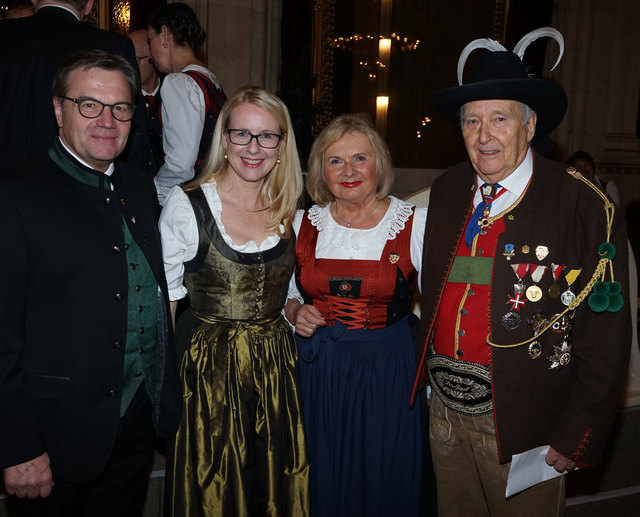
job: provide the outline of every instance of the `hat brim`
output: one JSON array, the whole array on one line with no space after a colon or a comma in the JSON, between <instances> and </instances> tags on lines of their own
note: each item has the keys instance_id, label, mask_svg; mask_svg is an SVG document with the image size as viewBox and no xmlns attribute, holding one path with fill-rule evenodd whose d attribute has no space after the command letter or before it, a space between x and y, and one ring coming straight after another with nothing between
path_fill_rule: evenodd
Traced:
<instances>
[{"instance_id":1,"label":"hat brim","mask_svg":"<svg viewBox=\"0 0 640 517\"><path fill-rule=\"evenodd\" d=\"M522 78L500 79L480 81L438 91L433 93L430 97L432 104L447 118L457 124L459 123L459 114L461 106L468 102L479 100L501 99L518 101L526 104L537 113L536 136L546 135L558 126L565 114L567 109L568 101L565 93L561 87L548 80L533 78Z\"/></svg>"}]
</instances>

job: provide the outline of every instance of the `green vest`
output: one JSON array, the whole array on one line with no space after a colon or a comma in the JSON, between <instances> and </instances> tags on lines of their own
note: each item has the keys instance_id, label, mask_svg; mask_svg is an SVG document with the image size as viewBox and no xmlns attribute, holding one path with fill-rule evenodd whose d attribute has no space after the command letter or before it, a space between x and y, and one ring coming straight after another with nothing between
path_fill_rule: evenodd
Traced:
<instances>
[{"instance_id":1,"label":"green vest","mask_svg":"<svg viewBox=\"0 0 640 517\"><path fill-rule=\"evenodd\" d=\"M130 233L127 225L123 220L123 227L125 247L128 266L128 279L127 332L125 348L122 397L121 402L121 417L123 415L140 385L144 381L149 398L154 401L153 392L155 377L155 361L156 355L158 286L155 277L142 251Z\"/></svg>"}]
</instances>

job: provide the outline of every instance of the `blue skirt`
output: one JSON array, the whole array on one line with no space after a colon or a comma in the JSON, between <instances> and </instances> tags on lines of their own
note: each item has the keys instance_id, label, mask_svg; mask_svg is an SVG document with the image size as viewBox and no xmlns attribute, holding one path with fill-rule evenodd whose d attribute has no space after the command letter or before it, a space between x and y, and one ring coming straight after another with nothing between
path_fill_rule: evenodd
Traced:
<instances>
[{"instance_id":1,"label":"blue skirt","mask_svg":"<svg viewBox=\"0 0 640 517\"><path fill-rule=\"evenodd\" d=\"M393 326L376 330L348 329L341 323L318 329L311 339L298 337L300 384L309 455L311 491L311 516L316 517L399 516L408 517L418 516L421 484L421 445L419 404L410 409L409 404L415 367L415 351L406 317Z\"/></svg>"}]
</instances>

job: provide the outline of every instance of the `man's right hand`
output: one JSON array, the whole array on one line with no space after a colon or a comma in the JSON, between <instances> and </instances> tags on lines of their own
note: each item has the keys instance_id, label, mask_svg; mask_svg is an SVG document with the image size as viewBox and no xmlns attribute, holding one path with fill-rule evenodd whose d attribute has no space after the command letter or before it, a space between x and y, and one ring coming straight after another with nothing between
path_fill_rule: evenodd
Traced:
<instances>
[{"instance_id":1,"label":"man's right hand","mask_svg":"<svg viewBox=\"0 0 640 517\"><path fill-rule=\"evenodd\" d=\"M4 482L7 493L22 498L27 497L32 499L38 497L45 497L50 494L53 486L52 474L50 466L49 454L45 453L34 459L21 464L10 467L4 468Z\"/></svg>"}]
</instances>

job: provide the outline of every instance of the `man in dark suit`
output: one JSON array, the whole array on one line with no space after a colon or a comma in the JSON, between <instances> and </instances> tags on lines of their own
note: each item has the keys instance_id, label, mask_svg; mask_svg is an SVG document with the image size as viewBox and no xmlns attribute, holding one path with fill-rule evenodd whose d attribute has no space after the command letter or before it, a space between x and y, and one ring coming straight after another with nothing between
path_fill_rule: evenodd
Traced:
<instances>
[{"instance_id":1,"label":"man in dark suit","mask_svg":"<svg viewBox=\"0 0 640 517\"><path fill-rule=\"evenodd\" d=\"M10 500L13 515L57 517L139 516L143 507L155 433L168 438L175 432L180 416L180 394L157 220L159 210L152 179L146 173L114 160L125 147L135 107L131 102L138 89L137 73L123 57L97 50L77 52L62 63L54 81L54 107L60 134L48 151L7 170L0 180L0 235L5 244L0 263L3 274L0 283L0 396L4 414L0 434L0 463L7 492L16 496Z\"/></svg>"},{"instance_id":2,"label":"man in dark suit","mask_svg":"<svg viewBox=\"0 0 640 517\"><path fill-rule=\"evenodd\" d=\"M57 130L50 100L51 90L56 69L64 58L79 50L96 48L122 55L136 68L135 52L130 40L123 36L101 30L81 22L82 18L92 10L93 0L33 0L35 16L0 22L0 143L0 170L48 149L55 138ZM144 111L139 108L134 120L128 147L122 157L131 164L144 169L146 163L147 133ZM140 107L144 106L142 96L138 95L136 102Z\"/></svg>"},{"instance_id":3,"label":"man in dark suit","mask_svg":"<svg viewBox=\"0 0 640 517\"><path fill-rule=\"evenodd\" d=\"M160 167L164 162L164 157L161 114L162 101L160 91L162 81L153 62L147 38L147 30L141 29L128 34L129 39L133 42L140 73L141 92L145 100L147 127L149 131L149 140L147 170L152 176L156 175Z\"/></svg>"}]
</instances>

